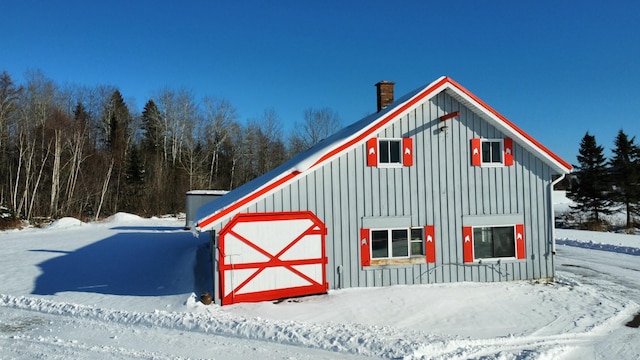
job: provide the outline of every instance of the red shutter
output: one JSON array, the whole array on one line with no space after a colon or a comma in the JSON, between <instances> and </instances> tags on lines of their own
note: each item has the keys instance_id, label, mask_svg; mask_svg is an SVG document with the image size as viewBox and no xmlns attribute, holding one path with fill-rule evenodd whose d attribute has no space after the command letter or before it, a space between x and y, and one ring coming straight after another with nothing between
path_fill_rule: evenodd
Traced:
<instances>
[{"instance_id":1,"label":"red shutter","mask_svg":"<svg viewBox=\"0 0 640 360\"><path fill-rule=\"evenodd\" d=\"M525 241L524 224L518 224L515 226L516 248L516 258L519 259L524 259L526 258L525 249Z\"/></svg>"},{"instance_id":2,"label":"red shutter","mask_svg":"<svg viewBox=\"0 0 640 360\"><path fill-rule=\"evenodd\" d=\"M513 139L509 138L505 138L504 141L504 165L507 166L511 166L514 164L513 151Z\"/></svg>"},{"instance_id":3,"label":"red shutter","mask_svg":"<svg viewBox=\"0 0 640 360\"><path fill-rule=\"evenodd\" d=\"M470 226L464 226L463 229L463 259L465 263L472 262L474 261L473 246L473 228Z\"/></svg>"},{"instance_id":4,"label":"red shutter","mask_svg":"<svg viewBox=\"0 0 640 360\"><path fill-rule=\"evenodd\" d=\"M406 166L412 166L413 164L413 139L411 138L403 138L402 140L403 154L403 165Z\"/></svg>"},{"instance_id":5,"label":"red shutter","mask_svg":"<svg viewBox=\"0 0 640 360\"><path fill-rule=\"evenodd\" d=\"M366 146L367 166L377 166L378 164L378 143L377 138L372 138L367 141Z\"/></svg>"},{"instance_id":6,"label":"red shutter","mask_svg":"<svg viewBox=\"0 0 640 360\"><path fill-rule=\"evenodd\" d=\"M436 263L436 257L435 234L435 225L426 225L425 228L425 245L426 263Z\"/></svg>"},{"instance_id":7,"label":"red shutter","mask_svg":"<svg viewBox=\"0 0 640 360\"><path fill-rule=\"evenodd\" d=\"M479 138L472 138L471 141L471 165L474 166L481 166L481 139Z\"/></svg>"},{"instance_id":8,"label":"red shutter","mask_svg":"<svg viewBox=\"0 0 640 360\"><path fill-rule=\"evenodd\" d=\"M370 266L370 233L369 229L361 228L360 231L360 238L361 260L361 266L365 267L366 266Z\"/></svg>"}]
</instances>

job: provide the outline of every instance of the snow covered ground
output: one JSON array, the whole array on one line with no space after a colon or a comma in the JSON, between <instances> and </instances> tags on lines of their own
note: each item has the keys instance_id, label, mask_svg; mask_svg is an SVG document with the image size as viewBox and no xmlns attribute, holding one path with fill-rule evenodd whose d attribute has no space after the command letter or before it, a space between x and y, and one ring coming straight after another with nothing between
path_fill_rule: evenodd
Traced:
<instances>
[{"instance_id":1,"label":"snow covered ground","mask_svg":"<svg viewBox=\"0 0 640 360\"><path fill-rule=\"evenodd\" d=\"M61 219L45 229L31 228L0 232L0 359L182 359L331 359L352 358L429 359L640 359L640 329L627 326L640 312L640 236L557 229L557 282L470 283L336 290L328 294L275 303L271 302L240 304L224 307L201 305L196 296L210 287L206 276L208 238L182 230L184 220L169 218L143 219L129 214L118 214L103 222L86 224L71 218Z\"/></svg>"}]
</instances>

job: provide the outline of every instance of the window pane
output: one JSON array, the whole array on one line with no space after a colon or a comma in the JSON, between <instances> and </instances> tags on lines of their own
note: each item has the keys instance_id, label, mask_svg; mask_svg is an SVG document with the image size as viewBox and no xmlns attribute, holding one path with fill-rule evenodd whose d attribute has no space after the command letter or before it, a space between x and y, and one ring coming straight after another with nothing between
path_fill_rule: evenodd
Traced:
<instances>
[{"instance_id":1,"label":"window pane","mask_svg":"<svg viewBox=\"0 0 640 360\"><path fill-rule=\"evenodd\" d=\"M371 232L372 258L388 258L388 230L377 230Z\"/></svg>"},{"instance_id":2,"label":"window pane","mask_svg":"<svg viewBox=\"0 0 640 360\"><path fill-rule=\"evenodd\" d=\"M501 142L497 141L495 142L491 142L491 148L492 156L491 161L495 163L501 163L502 159Z\"/></svg>"},{"instance_id":3,"label":"window pane","mask_svg":"<svg viewBox=\"0 0 640 360\"><path fill-rule=\"evenodd\" d=\"M411 229L411 255L425 255L423 245L423 233L422 229L417 228L419 229Z\"/></svg>"},{"instance_id":4,"label":"window pane","mask_svg":"<svg viewBox=\"0 0 640 360\"><path fill-rule=\"evenodd\" d=\"M473 232L474 254L474 258L478 259L489 258L493 258L493 244L491 228L474 228Z\"/></svg>"},{"instance_id":5,"label":"window pane","mask_svg":"<svg viewBox=\"0 0 640 360\"><path fill-rule=\"evenodd\" d=\"M515 248L514 231L514 227L497 227L493 229L494 257L515 257Z\"/></svg>"},{"instance_id":6,"label":"window pane","mask_svg":"<svg viewBox=\"0 0 640 360\"><path fill-rule=\"evenodd\" d=\"M507 227L496 227L474 228L474 257L477 259L506 257L514 257L515 253L514 226L509 226Z\"/></svg>"},{"instance_id":7,"label":"window pane","mask_svg":"<svg viewBox=\"0 0 640 360\"><path fill-rule=\"evenodd\" d=\"M482 143L482 162L490 162L491 160L491 146L490 142L485 141L483 142Z\"/></svg>"},{"instance_id":8,"label":"window pane","mask_svg":"<svg viewBox=\"0 0 640 360\"><path fill-rule=\"evenodd\" d=\"M401 145L400 141L391 141L389 142L390 150L390 163L400 163L401 161L400 156L401 158Z\"/></svg>"},{"instance_id":9,"label":"window pane","mask_svg":"<svg viewBox=\"0 0 640 360\"><path fill-rule=\"evenodd\" d=\"M389 163L389 141L381 140L379 142L379 162L382 163Z\"/></svg>"},{"instance_id":10,"label":"window pane","mask_svg":"<svg viewBox=\"0 0 640 360\"><path fill-rule=\"evenodd\" d=\"M403 229L404 230L392 230L392 257L408 257L408 243L407 230Z\"/></svg>"},{"instance_id":11,"label":"window pane","mask_svg":"<svg viewBox=\"0 0 640 360\"><path fill-rule=\"evenodd\" d=\"M412 256L419 255L424 255L423 244L422 242L411 242L411 254Z\"/></svg>"}]
</instances>

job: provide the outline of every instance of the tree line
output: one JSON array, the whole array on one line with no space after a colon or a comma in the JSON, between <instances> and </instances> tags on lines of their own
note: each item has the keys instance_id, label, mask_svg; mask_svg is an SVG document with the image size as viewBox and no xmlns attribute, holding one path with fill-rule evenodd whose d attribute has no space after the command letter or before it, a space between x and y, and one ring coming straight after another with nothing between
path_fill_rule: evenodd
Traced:
<instances>
[{"instance_id":1,"label":"tree line","mask_svg":"<svg viewBox=\"0 0 640 360\"><path fill-rule=\"evenodd\" d=\"M630 137L621 129L615 138L611 156L607 159L604 154L604 147L598 144L595 137L587 132L581 141L577 161L567 194L574 202L572 209L581 213L588 214L586 224L589 229L601 229L605 226L603 216L612 214L613 212L622 211L627 215L625 225L627 229L634 228L634 217L640 215L640 146L635 143L635 137Z\"/></svg>"},{"instance_id":2,"label":"tree line","mask_svg":"<svg viewBox=\"0 0 640 360\"><path fill-rule=\"evenodd\" d=\"M189 90L164 88L146 101L142 112L137 112L115 86L103 85L91 87L75 85L60 86L39 71L28 71L23 84L16 84L6 70L0 76L0 207L0 213L9 213L16 219L33 220L72 216L84 219L96 219L122 211L147 216L184 212L186 191L197 189L230 190L276 167L294 155L318 142L340 128L340 121L337 113L329 108L306 109L288 135L283 135L281 119L275 109L266 109L260 117L240 121L237 109L226 99L206 96L198 100Z\"/></svg>"}]
</instances>

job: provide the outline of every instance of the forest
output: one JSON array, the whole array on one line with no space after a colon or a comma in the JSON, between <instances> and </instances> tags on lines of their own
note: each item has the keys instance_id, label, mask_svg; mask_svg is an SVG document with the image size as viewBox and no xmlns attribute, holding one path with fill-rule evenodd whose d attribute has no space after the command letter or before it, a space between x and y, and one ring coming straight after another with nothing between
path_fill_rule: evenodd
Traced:
<instances>
[{"instance_id":1,"label":"forest","mask_svg":"<svg viewBox=\"0 0 640 360\"><path fill-rule=\"evenodd\" d=\"M0 218L6 227L10 221L26 220L35 223L66 216L87 220L98 219L122 211L145 216L151 216L184 212L186 191L197 189L230 190L278 166L289 158L338 130L341 126L338 114L330 108L306 108L288 135L283 134L282 125L276 109L265 109L262 115L254 119L239 119L238 112L227 99L207 96L198 99L190 90L163 88L147 99L141 112L126 102L117 87L109 85L88 86L74 85L59 85L39 71L26 71L24 83L16 84L6 70L0 74L0 196Z\"/></svg>"},{"instance_id":2,"label":"forest","mask_svg":"<svg viewBox=\"0 0 640 360\"><path fill-rule=\"evenodd\" d=\"M571 221L578 222L582 228L592 230L608 230L619 225L610 223L605 216L620 212L625 215L624 227L630 232L634 232L637 225L637 218L640 214L640 146L635 143L635 137L631 137L621 129L614 140L609 159L605 155L605 148L596 141L596 137L587 131L581 141L577 157L578 162L574 167L573 173L569 176L567 196L574 201L572 217Z\"/></svg>"}]
</instances>

